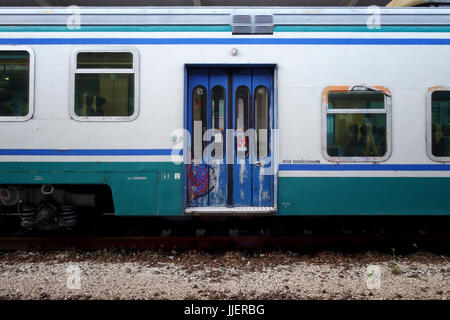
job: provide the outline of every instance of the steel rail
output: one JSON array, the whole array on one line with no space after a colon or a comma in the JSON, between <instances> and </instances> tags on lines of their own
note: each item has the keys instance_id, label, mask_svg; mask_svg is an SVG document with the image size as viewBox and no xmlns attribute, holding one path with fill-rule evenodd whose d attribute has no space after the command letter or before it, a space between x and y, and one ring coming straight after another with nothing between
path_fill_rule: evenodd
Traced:
<instances>
[{"instance_id":1,"label":"steel rail","mask_svg":"<svg viewBox=\"0 0 450 320\"><path fill-rule=\"evenodd\" d=\"M377 237L343 236L332 237L326 236L307 236L301 237L277 236L219 236L203 237L193 236L133 237L0 237L0 250L28 250L32 249L47 250L77 249L86 250L111 249L212 249L216 250L233 248L240 249L293 249L297 250L320 249L351 249L364 248L389 249L394 247L399 248L438 248L445 249L450 248L450 236L435 236L399 236Z\"/></svg>"}]
</instances>

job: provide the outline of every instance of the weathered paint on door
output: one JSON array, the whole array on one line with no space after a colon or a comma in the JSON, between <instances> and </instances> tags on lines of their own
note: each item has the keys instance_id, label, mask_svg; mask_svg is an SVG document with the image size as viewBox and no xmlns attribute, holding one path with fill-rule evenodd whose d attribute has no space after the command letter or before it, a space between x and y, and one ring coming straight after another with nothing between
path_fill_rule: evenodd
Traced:
<instances>
[{"instance_id":1,"label":"weathered paint on door","mask_svg":"<svg viewBox=\"0 0 450 320\"><path fill-rule=\"evenodd\" d=\"M261 168L270 165L272 151L270 147L271 129L273 125L273 69L267 68L193 68L188 70L187 127L191 136L191 145L188 149L188 158L192 161L187 166L187 206L192 207L224 207L273 206L273 175L263 175Z\"/></svg>"}]
</instances>

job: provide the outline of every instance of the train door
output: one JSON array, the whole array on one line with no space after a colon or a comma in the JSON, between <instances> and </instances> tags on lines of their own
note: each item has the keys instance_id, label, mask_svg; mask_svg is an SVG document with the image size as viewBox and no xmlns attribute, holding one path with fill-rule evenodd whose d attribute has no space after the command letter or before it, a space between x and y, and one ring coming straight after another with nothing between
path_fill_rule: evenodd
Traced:
<instances>
[{"instance_id":1,"label":"train door","mask_svg":"<svg viewBox=\"0 0 450 320\"><path fill-rule=\"evenodd\" d=\"M204 207L213 206L218 207L227 206L227 184L228 176L225 158L225 149L226 129L229 123L226 115L227 109L228 75L224 70L216 69L193 69L189 71L188 84L188 121L187 126L191 139L188 150L187 182L187 203L189 207Z\"/></svg>"},{"instance_id":2,"label":"train door","mask_svg":"<svg viewBox=\"0 0 450 320\"><path fill-rule=\"evenodd\" d=\"M190 145L186 148L187 154L186 176L187 188L187 210L193 211L197 208L220 208L225 211L255 207L263 207L272 208L274 204L274 175L262 168L271 166L272 152L270 145L271 133L273 126L273 68L193 68L188 70L187 79L187 119L186 128L191 136Z\"/></svg>"}]
</instances>

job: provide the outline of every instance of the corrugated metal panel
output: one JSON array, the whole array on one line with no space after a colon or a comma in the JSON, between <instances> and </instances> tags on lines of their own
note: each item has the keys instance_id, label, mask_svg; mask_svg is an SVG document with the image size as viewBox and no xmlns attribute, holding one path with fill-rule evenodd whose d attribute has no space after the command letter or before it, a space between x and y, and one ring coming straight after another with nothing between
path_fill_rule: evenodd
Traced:
<instances>
[{"instance_id":1,"label":"corrugated metal panel","mask_svg":"<svg viewBox=\"0 0 450 320\"><path fill-rule=\"evenodd\" d=\"M450 25L450 8L380 8L375 12L366 8L357 9L353 8L272 8L268 7L242 8L151 8L147 7L137 8L126 8L82 7L78 9L58 8L2 8L0 15L0 25L66 25L67 21L74 15L80 14L82 25L231 25L241 25L240 20L247 16L251 16L253 25L273 26L280 25L366 25L369 18L376 14L380 14L380 25ZM234 23L233 16L237 19Z\"/></svg>"}]
</instances>

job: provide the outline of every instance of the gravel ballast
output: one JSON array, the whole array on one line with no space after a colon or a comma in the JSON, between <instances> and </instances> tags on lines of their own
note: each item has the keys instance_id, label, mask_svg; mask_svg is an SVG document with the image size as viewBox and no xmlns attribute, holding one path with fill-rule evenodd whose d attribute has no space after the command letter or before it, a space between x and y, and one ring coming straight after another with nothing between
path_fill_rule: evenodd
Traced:
<instances>
[{"instance_id":1,"label":"gravel ballast","mask_svg":"<svg viewBox=\"0 0 450 320\"><path fill-rule=\"evenodd\" d=\"M233 251L218 253L191 251L101 251L87 252L65 251L37 252L0 252L0 299L450 299L450 258L446 255L421 252L403 256L374 252L352 254L325 252L307 255L290 252L249 252Z\"/></svg>"}]
</instances>

